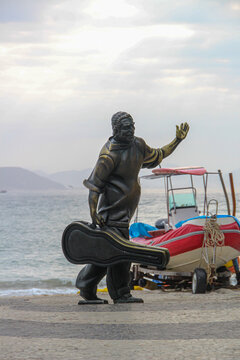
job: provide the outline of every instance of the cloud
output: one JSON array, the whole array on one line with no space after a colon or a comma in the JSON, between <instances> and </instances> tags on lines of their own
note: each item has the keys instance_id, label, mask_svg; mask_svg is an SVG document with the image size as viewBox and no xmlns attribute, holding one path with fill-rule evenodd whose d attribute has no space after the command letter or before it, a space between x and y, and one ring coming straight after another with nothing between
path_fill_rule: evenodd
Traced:
<instances>
[{"instance_id":1,"label":"cloud","mask_svg":"<svg viewBox=\"0 0 240 360\"><path fill-rule=\"evenodd\" d=\"M17 0L1 0L0 22L6 23L9 22L13 23L16 22L31 22L39 21L44 15L45 11L49 5L49 1L45 0L38 1L26 0L21 0L21 3ZM57 3L57 0L51 0L51 3Z\"/></svg>"},{"instance_id":2,"label":"cloud","mask_svg":"<svg viewBox=\"0 0 240 360\"><path fill-rule=\"evenodd\" d=\"M205 1L185 0L180 2L171 0L123 0L115 2L104 0L101 9L97 0L45 1L13 1L1 2L0 35L0 64L1 152L4 163L53 171L89 167L89 163L93 164L104 141L111 135L110 118L115 111L124 110L130 112L136 120L137 135L144 137L151 146L163 146L175 136L175 124L188 120L191 126L189 137L173 156L173 162L185 165L207 161L211 166L216 164L216 149L224 148L221 160L223 166L229 166L233 151L238 154L238 140L235 134L239 133L240 100L239 75L239 9L235 1ZM225 135L233 131L233 136Z\"/></svg>"},{"instance_id":3,"label":"cloud","mask_svg":"<svg viewBox=\"0 0 240 360\"><path fill-rule=\"evenodd\" d=\"M173 23L198 24L196 25L207 24L231 23L235 22L237 25L240 16L239 5L237 1L221 0L223 1L213 0L185 0L181 1L167 0L151 0L147 1L141 0L131 0L131 4L141 7L142 13L142 21L145 21L145 24L154 23Z\"/></svg>"}]
</instances>

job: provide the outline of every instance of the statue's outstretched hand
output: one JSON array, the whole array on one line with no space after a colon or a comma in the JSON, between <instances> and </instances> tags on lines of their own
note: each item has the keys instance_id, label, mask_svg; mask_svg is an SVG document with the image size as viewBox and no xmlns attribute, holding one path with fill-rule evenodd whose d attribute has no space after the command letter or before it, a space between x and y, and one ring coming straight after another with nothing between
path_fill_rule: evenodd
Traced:
<instances>
[{"instance_id":1,"label":"statue's outstretched hand","mask_svg":"<svg viewBox=\"0 0 240 360\"><path fill-rule=\"evenodd\" d=\"M186 123L181 123L180 128L177 124L176 127L176 138L180 140L186 139L184 138L186 137L189 130L189 126L188 123L184 122Z\"/></svg>"}]
</instances>

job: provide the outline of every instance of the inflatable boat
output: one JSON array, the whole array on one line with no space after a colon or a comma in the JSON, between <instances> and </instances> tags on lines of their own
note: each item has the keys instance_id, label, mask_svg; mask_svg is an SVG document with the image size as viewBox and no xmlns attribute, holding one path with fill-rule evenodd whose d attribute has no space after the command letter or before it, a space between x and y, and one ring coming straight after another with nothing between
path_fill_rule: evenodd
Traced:
<instances>
[{"instance_id":1,"label":"inflatable boat","mask_svg":"<svg viewBox=\"0 0 240 360\"><path fill-rule=\"evenodd\" d=\"M146 179L163 179L165 184L166 206L167 213L166 218L158 219L154 226L136 221L130 226L130 232L131 242L169 249L170 259L166 267L167 272L155 272L153 277L149 271L143 267L134 270L135 278L138 280L145 277L156 280L176 276L181 284L191 284L194 293L204 293L209 285L211 287L219 282L219 271L226 273L226 277L229 278L231 274L225 270L225 264L233 260L235 272L238 279L240 278L239 273L240 239L240 222L235 216L235 209L230 215L230 203L221 171L208 173L204 167L187 167L189 168L159 169L152 170L152 174L142 177ZM227 214L218 214L218 199L212 199L208 200L207 188L209 175L217 175L221 184L226 203ZM202 193L203 197L201 213L197 202L197 191L193 181L194 177L202 177L203 189ZM185 177L180 180L186 179L186 174L190 179L190 186L185 186L184 181L180 181L180 186L173 185L173 178L183 174ZM234 203L234 190L233 183L231 189ZM186 275L186 282L183 281Z\"/></svg>"},{"instance_id":2,"label":"inflatable boat","mask_svg":"<svg viewBox=\"0 0 240 360\"><path fill-rule=\"evenodd\" d=\"M190 272L199 267L208 270L211 263L217 268L223 266L229 261L240 256L240 228L238 219L232 216L220 216L214 218L201 216L186 220L178 224L175 229L171 229L166 232L160 231L157 229L148 231L148 235L142 235L141 230L146 225L137 223L133 224L131 230L131 235L137 234L139 236L133 236L131 240L136 243L149 245L155 247L159 247L168 249L170 254L170 260L166 267L167 270ZM208 226L210 237L207 238L207 226Z\"/></svg>"}]
</instances>

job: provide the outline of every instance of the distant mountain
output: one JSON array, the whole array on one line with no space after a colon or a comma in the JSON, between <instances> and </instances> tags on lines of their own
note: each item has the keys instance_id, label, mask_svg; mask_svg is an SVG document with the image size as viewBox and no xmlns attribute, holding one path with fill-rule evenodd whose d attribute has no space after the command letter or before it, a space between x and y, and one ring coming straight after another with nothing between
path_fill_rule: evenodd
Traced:
<instances>
[{"instance_id":1,"label":"distant mountain","mask_svg":"<svg viewBox=\"0 0 240 360\"><path fill-rule=\"evenodd\" d=\"M92 169L88 168L89 169L56 172L52 174L45 174L39 171L37 173L61 184L67 187L79 188L83 187L83 180L89 177L91 173ZM142 179L141 184L142 188L160 188L164 189L164 180L162 179L150 180ZM218 175L210 175L208 179L208 188L212 190L217 190L217 191L221 189L221 184ZM173 181L173 185L185 187L191 185L189 176L183 176L181 177L174 177ZM239 188L240 182L240 169L233 171L234 182L236 189ZM198 189L203 189L202 177L194 176L194 183ZM139 175L142 176L149 175L152 173L152 169L142 169ZM229 189L229 178L228 174L223 174L224 181L227 188ZM176 167L169 164L166 167L172 168Z\"/></svg>"},{"instance_id":2,"label":"distant mountain","mask_svg":"<svg viewBox=\"0 0 240 360\"><path fill-rule=\"evenodd\" d=\"M85 169L83 170L78 170L80 171L75 170L71 171L64 171L55 173L48 175L48 178L59 183L63 184L64 186L77 188L82 187L83 187L83 183L82 185L84 179L88 178L91 173L92 169Z\"/></svg>"},{"instance_id":3,"label":"distant mountain","mask_svg":"<svg viewBox=\"0 0 240 360\"><path fill-rule=\"evenodd\" d=\"M61 184L57 183L57 182L38 175L28 170L18 167L0 167L0 190L22 190L26 191L41 190L60 190L66 188Z\"/></svg>"}]
</instances>

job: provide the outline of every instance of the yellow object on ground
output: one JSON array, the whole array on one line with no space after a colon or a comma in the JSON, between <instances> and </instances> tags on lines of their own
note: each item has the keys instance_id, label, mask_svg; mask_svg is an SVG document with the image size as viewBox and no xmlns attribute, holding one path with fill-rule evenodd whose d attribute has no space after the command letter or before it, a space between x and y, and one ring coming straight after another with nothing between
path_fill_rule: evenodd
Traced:
<instances>
[{"instance_id":1,"label":"yellow object on ground","mask_svg":"<svg viewBox=\"0 0 240 360\"><path fill-rule=\"evenodd\" d=\"M228 268L231 268L233 265L233 263L231 259L230 261L229 261L224 265Z\"/></svg>"},{"instance_id":2,"label":"yellow object on ground","mask_svg":"<svg viewBox=\"0 0 240 360\"><path fill-rule=\"evenodd\" d=\"M101 289L97 289L97 292L108 292L108 290L106 286L105 288ZM134 286L134 289L132 290L143 290L143 288L139 286Z\"/></svg>"},{"instance_id":3,"label":"yellow object on ground","mask_svg":"<svg viewBox=\"0 0 240 360\"><path fill-rule=\"evenodd\" d=\"M139 286L134 286L134 290L143 290L143 288Z\"/></svg>"},{"instance_id":4,"label":"yellow object on ground","mask_svg":"<svg viewBox=\"0 0 240 360\"><path fill-rule=\"evenodd\" d=\"M97 289L97 292L108 292L108 290L106 286L105 288L99 289Z\"/></svg>"}]
</instances>

